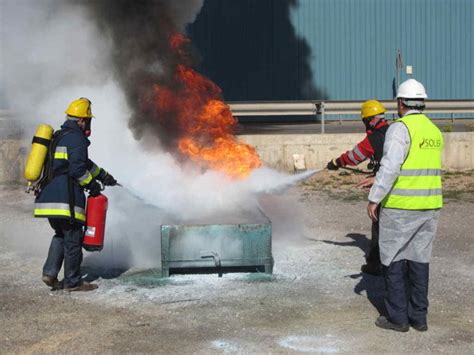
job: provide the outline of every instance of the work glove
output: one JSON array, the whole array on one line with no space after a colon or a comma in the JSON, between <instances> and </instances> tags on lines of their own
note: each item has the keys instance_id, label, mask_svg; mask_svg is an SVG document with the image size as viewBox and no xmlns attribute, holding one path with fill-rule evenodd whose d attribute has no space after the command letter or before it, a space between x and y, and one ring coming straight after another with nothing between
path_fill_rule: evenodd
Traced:
<instances>
[{"instance_id":1,"label":"work glove","mask_svg":"<svg viewBox=\"0 0 474 355\"><path fill-rule=\"evenodd\" d=\"M96 179L93 179L89 184L85 186L85 189L89 191L89 195L93 197L99 196L102 190L102 187Z\"/></svg>"},{"instance_id":2,"label":"work glove","mask_svg":"<svg viewBox=\"0 0 474 355\"><path fill-rule=\"evenodd\" d=\"M112 175L106 172L105 173L101 180L105 186L113 186L117 185L117 182Z\"/></svg>"},{"instance_id":3,"label":"work glove","mask_svg":"<svg viewBox=\"0 0 474 355\"><path fill-rule=\"evenodd\" d=\"M338 170L339 168L339 166L336 160L334 159L333 159L327 163L327 169L330 170Z\"/></svg>"}]
</instances>

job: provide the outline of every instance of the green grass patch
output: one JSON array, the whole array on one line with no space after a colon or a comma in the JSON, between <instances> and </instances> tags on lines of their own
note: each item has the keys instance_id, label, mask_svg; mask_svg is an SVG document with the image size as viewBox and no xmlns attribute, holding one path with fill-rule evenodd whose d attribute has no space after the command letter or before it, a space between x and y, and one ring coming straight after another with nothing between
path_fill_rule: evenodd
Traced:
<instances>
[{"instance_id":1,"label":"green grass patch","mask_svg":"<svg viewBox=\"0 0 474 355\"><path fill-rule=\"evenodd\" d=\"M443 171L442 173L442 177L467 177L474 176L474 170L468 170L466 171Z\"/></svg>"},{"instance_id":2,"label":"green grass patch","mask_svg":"<svg viewBox=\"0 0 474 355\"><path fill-rule=\"evenodd\" d=\"M466 131L470 132L474 131L474 123L465 123L464 126Z\"/></svg>"},{"instance_id":3,"label":"green grass patch","mask_svg":"<svg viewBox=\"0 0 474 355\"><path fill-rule=\"evenodd\" d=\"M455 201L457 201L474 202L474 188L471 187L466 189L460 190L443 190L443 197L446 202Z\"/></svg>"},{"instance_id":4,"label":"green grass patch","mask_svg":"<svg viewBox=\"0 0 474 355\"><path fill-rule=\"evenodd\" d=\"M343 180L338 183L341 185L350 185L354 184L352 181L348 180Z\"/></svg>"},{"instance_id":5,"label":"green grass patch","mask_svg":"<svg viewBox=\"0 0 474 355\"><path fill-rule=\"evenodd\" d=\"M365 193L349 192L347 192L342 194L343 197L342 198L343 201L351 202L355 202L367 200L367 194Z\"/></svg>"},{"instance_id":6,"label":"green grass patch","mask_svg":"<svg viewBox=\"0 0 474 355\"><path fill-rule=\"evenodd\" d=\"M453 132L453 126L452 124L448 124L443 126L442 125L441 130L444 132Z\"/></svg>"}]
</instances>

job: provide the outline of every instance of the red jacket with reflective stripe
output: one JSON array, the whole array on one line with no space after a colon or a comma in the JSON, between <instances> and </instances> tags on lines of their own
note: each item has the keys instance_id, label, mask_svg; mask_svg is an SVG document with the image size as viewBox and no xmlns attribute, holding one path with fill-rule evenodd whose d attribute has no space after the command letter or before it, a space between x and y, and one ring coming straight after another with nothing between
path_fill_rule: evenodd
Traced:
<instances>
[{"instance_id":1,"label":"red jacket with reflective stripe","mask_svg":"<svg viewBox=\"0 0 474 355\"><path fill-rule=\"evenodd\" d=\"M379 163L383 155L383 147L386 131L388 128L388 121L380 121L373 130L366 130L367 136L351 150L340 155L336 160L339 166L354 166L359 164L367 159L372 157L376 163Z\"/></svg>"}]
</instances>

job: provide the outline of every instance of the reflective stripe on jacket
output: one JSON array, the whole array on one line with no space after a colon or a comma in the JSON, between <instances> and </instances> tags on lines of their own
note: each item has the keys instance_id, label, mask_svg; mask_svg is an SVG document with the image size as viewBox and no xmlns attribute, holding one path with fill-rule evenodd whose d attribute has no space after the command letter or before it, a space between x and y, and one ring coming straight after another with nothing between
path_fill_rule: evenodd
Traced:
<instances>
[{"instance_id":1,"label":"reflective stripe on jacket","mask_svg":"<svg viewBox=\"0 0 474 355\"><path fill-rule=\"evenodd\" d=\"M384 120L377 124L375 128L371 130L367 130L367 134L365 138L354 147L353 149L342 154L337 159L338 166L355 166L372 157L378 167L383 154L383 148L386 132L388 128L388 123Z\"/></svg>"},{"instance_id":2,"label":"reflective stripe on jacket","mask_svg":"<svg viewBox=\"0 0 474 355\"><path fill-rule=\"evenodd\" d=\"M60 217L69 218L71 214L70 212L70 208L69 204L61 203L35 203L35 209L34 211L35 217L39 217L56 218ZM84 209L76 206L75 205L74 210L75 219L81 221L86 221L86 214Z\"/></svg>"},{"instance_id":3,"label":"reflective stripe on jacket","mask_svg":"<svg viewBox=\"0 0 474 355\"><path fill-rule=\"evenodd\" d=\"M93 178L102 176L106 172L88 159L88 146L91 144L75 120L68 119L61 127L62 130L68 130L67 134L60 136L59 140L54 151L52 167L54 176L50 182L45 186L36 198L34 212L35 217L60 218L71 218L71 209L70 204L72 201L74 212L74 217L76 221L84 223L85 219L85 212L86 198L84 192L84 187L91 182Z\"/></svg>"},{"instance_id":4,"label":"reflective stripe on jacket","mask_svg":"<svg viewBox=\"0 0 474 355\"><path fill-rule=\"evenodd\" d=\"M422 114L414 114L405 116L397 121L403 123L407 128L410 135L411 145L406 159L401 167L400 174L396 180L390 192L384 200L382 204L384 208L393 208L411 210L424 210L441 208L443 204L442 197L441 168L442 149L444 144L442 135L439 129L433 124L429 118Z\"/></svg>"}]
</instances>

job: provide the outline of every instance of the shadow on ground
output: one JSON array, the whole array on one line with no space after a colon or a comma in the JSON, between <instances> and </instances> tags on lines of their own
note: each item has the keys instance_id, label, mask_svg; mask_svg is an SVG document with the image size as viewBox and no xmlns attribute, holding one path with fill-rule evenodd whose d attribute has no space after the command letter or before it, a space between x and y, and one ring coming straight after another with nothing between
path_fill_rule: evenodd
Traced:
<instances>
[{"instance_id":1,"label":"shadow on ground","mask_svg":"<svg viewBox=\"0 0 474 355\"><path fill-rule=\"evenodd\" d=\"M377 310L381 314L385 314L384 300L385 286L383 277L370 275L365 273L361 272L345 276L354 279L360 279L354 288L354 292L360 296L365 291L368 300ZM341 242L329 240L325 240L309 239L311 240L342 247L357 247L363 251L367 257L370 246L370 240L364 234L354 233L349 233L345 237L351 240ZM361 264L365 261L361 260Z\"/></svg>"},{"instance_id":2,"label":"shadow on ground","mask_svg":"<svg viewBox=\"0 0 474 355\"><path fill-rule=\"evenodd\" d=\"M84 260L81 266L81 272L85 281L91 282L96 280L100 278L105 279L114 279L125 273L129 270L129 267L124 264L123 265L117 264L109 264L105 263L99 258L94 254L87 256Z\"/></svg>"}]
</instances>

